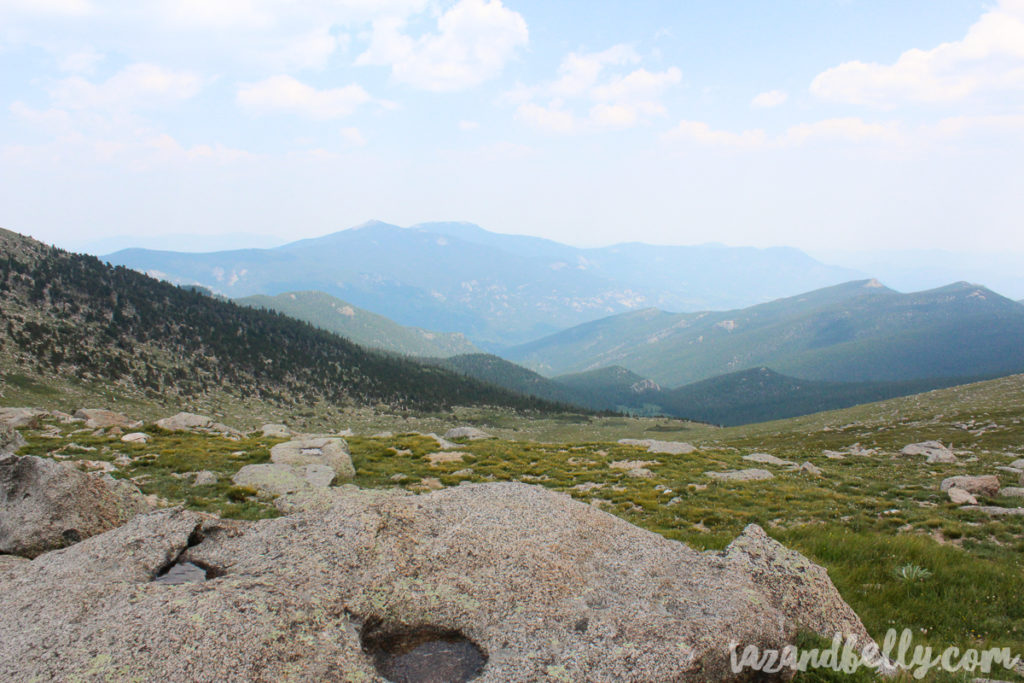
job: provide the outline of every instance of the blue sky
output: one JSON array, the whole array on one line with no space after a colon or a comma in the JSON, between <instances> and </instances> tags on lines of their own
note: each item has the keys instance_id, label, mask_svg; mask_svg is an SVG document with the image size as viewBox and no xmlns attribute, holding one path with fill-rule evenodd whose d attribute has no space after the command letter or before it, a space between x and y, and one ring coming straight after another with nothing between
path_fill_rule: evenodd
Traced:
<instances>
[{"instance_id":1,"label":"blue sky","mask_svg":"<svg viewBox=\"0 0 1024 683\"><path fill-rule=\"evenodd\" d=\"M287 239L319 235L375 218L403 225L432 220L469 220L496 231L540 235L581 246L626 241L796 246L818 251L914 248L1024 253L1024 0L994 2L827 0L780 2L551 2L504 0L133 0L0 0L0 226L66 245L116 235L257 233Z\"/></svg>"}]
</instances>

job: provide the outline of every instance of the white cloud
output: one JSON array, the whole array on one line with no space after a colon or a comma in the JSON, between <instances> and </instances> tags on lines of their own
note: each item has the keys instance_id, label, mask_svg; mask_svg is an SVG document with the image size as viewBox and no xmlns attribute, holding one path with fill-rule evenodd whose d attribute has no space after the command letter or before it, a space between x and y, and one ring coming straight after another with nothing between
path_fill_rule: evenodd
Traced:
<instances>
[{"instance_id":1,"label":"white cloud","mask_svg":"<svg viewBox=\"0 0 1024 683\"><path fill-rule=\"evenodd\" d=\"M571 53L562 60L556 80L534 87L521 86L506 94L505 100L518 104L517 118L535 127L550 132L565 133L612 128L628 128L667 113L661 101L665 91L681 82L683 73L674 66L660 72L652 72L642 67L630 69L642 60L630 45L617 45L603 51L594 53Z\"/></svg>"},{"instance_id":2,"label":"white cloud","mask_svg":"<svg viewBox=\"0 0 1024 683\"><path fill-rule=\"evenodd\" d=\"M367 143L364 137L358 128L354 127L344 127L339 132L343 141L348 145L352 147L358 147L365 146Z\"/></svg>"},{"instance_id":3,"label":"white cloud","mask_svg":"<svg viewBox=\"0 0 1024 683\"><path fill-rule=\"evenodd\" d=\"M760 108L771 108L776 107L782 104L788 99L788 95L784 91L778 90L763 92L755 96L751 102L752 106Z\"/></svg>"},{"instance_id":4,"label":"white cloud","mask_svg":"<svg viewBox=\"0 0 1024 683\"><path fill-rule=\"evenodd\" d=\"M247 108L259 112L281 111L299 114L315 119L331 119L350 115L357 107L372 101L372 97L358 83L332 89L318 90L289 76L279 75L260 82L241 86L237 94L237 102Z\"/></svg>"},{"instance_id":5,"label":"white cloud","mask_svg":"<svg viewBox=\"0 0 1024 683\"><path fill-rule=\"evenodd\" d=\"M683 120L662 136L667 141L684 141L697 143L702 145L736 147L755 147L764 144L766 137L765 132L761 129L744 131L740 133L712 129L708 123L696 121Z\"/></svg>"},{"instance_id":6,"label":"white cloud","mask_svg":"<svg viewBox=\"0 0 1024 683\"><path fill-rule=\"evenodd\" d=\"M138 63L126 67L104 82L95 83L78 76L58 80L50 89L51 98L57 105L68 109L83 110L129 111L140 108L161 106L194 97L202 88L204 80L194 73L169 69L154 64Z\"/></svg>"},{"instance_id":7,"label":"white cloud","mask_svg":"<svg viewBox=\"0 0 1024 683\"><path fill-rule=\"evenodd\" d=\"M797 145L816 140L827 140L853 142L899 142L901 135L898 125L894 123L868 123L859 118L848 117L829 119L791 126L779 141L782 145Z\"/></svg>"},{"instance_id":8,"label":"white cloud","mask_svg":"<svg viewBox=\"0 0 1024 683\"><path fill-rule=\"evenodd\" d=\"M459 129L463 131L470 131L475 130L479 128L479 124L477 121L469 120L459 120L458 125Z\"/></svg>"},{"instance_id":9,"label":"white cloud","mask_svg":"<svg viewBox=\"0 0 1024 683\"><path fill-rule=\"evenodd\" d=\"M529 42L526 22L521 15L505 7L500 0L460 0L437 19L437 32L414 39L403 32L404 22L402 18L391 17L375 20L370 46L356 61L360 64L389 65L397 81L425 90L436 91L456 91L475 86L497 75L520 47Z\"/></svg>"},{"instance_id":10,"label":"white cloud","mask_svg":"<svg viewBox=\"0 0 1024 683\"><path fill-rule=\"evenodd\" d=\"M81 16L94 12L94 6L87 0L0 0L0 15L7 11L15 13L50 15Z\"/></svg>"},{"instance_id":11,"label":"white cloud","mask_svg":"<svg viewBox=\"0 0 1024 683\"><path fill-rule=\"evenodd\" d=\"M968 31L964 39L945 43L928 50L912 49L905 52L891 65L857 61L845 62L818 75L811 84L811 92L826 100L887 108L910 102L923 103L953 103L984 94L1011 96L1019 100L1024 84L1024 3L1019 0L1003 0L998 7L986 12Z\"/></svg>"}]
</instances>

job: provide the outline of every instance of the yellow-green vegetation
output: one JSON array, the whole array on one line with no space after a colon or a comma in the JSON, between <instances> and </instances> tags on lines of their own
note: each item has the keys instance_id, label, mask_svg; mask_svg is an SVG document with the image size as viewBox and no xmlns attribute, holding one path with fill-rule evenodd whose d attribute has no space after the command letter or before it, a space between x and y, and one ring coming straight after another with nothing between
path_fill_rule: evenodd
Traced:
<instances>
[{"instance_id":1,"label":"yellow-green vegetation","mask_svg":"<svg viewBox=\"0 0 1024 683\"><path fill-rule=\"evenodd\" d=\"M758 523L774 537L826 567L839 590L878 639L890 628L912 628L919 643L938 647L1006 647L1024 656L1024 516L995 516L952 504L938 486L943 478L956 475L998 474L1004 486L1018 486L1018 475L995 469L1024 456L1024 377L1020 376L829 413L742 428L718 429L674 421L562 416L535 423L494 411L416 417L372 414L334 428L354 426L360 435L348 438L360 487L403 487L413 491L480 481L522 481L558 490L645 528L700 549L721 549L749 523ZM45 438L43 429L25 431L30 443L21 452L114 462L123 454L115 476L135 478L145 493L229 516L251 518L275 514L270 500L230 485L230 475L246 464L268 461L273 439L247 438L239 441L146 428L153 439L146 445L123 444L119 438L74 431L75 425L62 426L59 438ZM501 438L459 443L459 457L428 458L441 450L436 440L413 431L442 431L454 421L470 420ZM900 456L903 445L937 439L957 450L957 464L927 464L923 456ZM642 447L620 445L615 440L626 437L687 440L699 448L690 455L651 454ZM704 473L754 467L771 470L771 481L715 482ZM797 463L810 462L822 470L821 476L789 468L745 461L742 456L760 451ZM176 474L209 469L220 476L217 485L195 487ZM1020 499L978 496L979 504L1018 507ZM364 436L389 427L395 436ZM875 454L850 454L855 443ZM1020 680L1001 670L996 678ZM70 443L96 451L77 451Z\"/></svg>"}]
</instances>

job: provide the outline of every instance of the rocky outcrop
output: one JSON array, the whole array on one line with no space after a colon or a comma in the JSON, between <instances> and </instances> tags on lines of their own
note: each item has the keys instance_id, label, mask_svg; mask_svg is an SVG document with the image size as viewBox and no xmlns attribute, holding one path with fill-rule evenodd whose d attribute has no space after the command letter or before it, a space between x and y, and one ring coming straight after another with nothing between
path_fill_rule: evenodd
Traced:
<instances>
[{"instance_id":1,"label":"rocky outcrop","mask_svg":"<svg viewBox=\"0 0 1024 683\"><path fill-rule=\"evenodd\" d=\"M0 427L17 428L38 428L40 420L50 414L47 411L29 408L7 407L5 408L0 408Z\"/></svg>"},{"instance_id":2,"label":"rocky outcrop","mask_svg":"<svg viewBox=\"0 0 1024 683\"><path fill-rule=\"evenodd\" d=\"M324 465L329 467L342 479L346 480L355 477L355 472L346 440L339 438L309 438L290 441L276 445L271 450L271 459L272 463L296 466L311 465Z\"/></svg>"},{"instance_id":3,"label":"rocky outcrop","mask_svg":"<svg viewBox=\"0 0 1024 683\"><path fill-rule=\"evenodd\" d=\"M0 425L0 456L12 454L25 445L25 441L21 434L15 428L5 425Z\"/></svg>"},{"instance_id":4,"label":"rocky outcrop","mask_svg":"<svg viewBox=\"0 0 1024 683\"><path fill-rule=\"evenodd\" d=\"M755 453L743 456L743 460L760 464L767 464L775 466L798 467L797 463L779 458L770 454L762 453Z\"/></svg>"},{"instance_id":5,"label":"rocky outcrop","mask_svg":"<svg viewBox=\"0 0 1024 683\"><path fill-rule=\"evenodd\" d=\"M312 498L315 507L280 518L248 523L205 520L195 513L167 510L137 517L127 525L35 561L0 570L0 680L122 679L212 681L381 680L381 671L397 671L389 646L404 642L446 642L437 671L477 671L481 682L554 680L710 681L740 679L729 670L729 641L780 649L804 628L830 639L837 631L869 639L862 623L836 592L823 569L783 547L752 525L725 552L701 553L558 493L520 484L474 484L422 495L345 487ZM192 583L152 582L189 562Z\"/></svg>"},{"instance_id":6,"label":"rocky outcrop","mask_svg":"<svg viewBox=\"0 0 1024 683\"><path fill-rule=\"evenodd\" d=\"M994 475L967 476L952 476L941 481L940 490L947 491L951 488L955 487L976 495L994 496L998 494L1000 487L1000 483L998 477Z\"/></svg>"},{"instance_id":7,"label":"rocky outcrop","mask_svg":"<svg viewBox=\"0 0 1024 683\"><path fill-rule=\"evenodd\" d=\"M236 438L243 436L241 432L226 425L216 422L211 417L185 412L181 412L173 416L156 421L157 426L168 431L182 431L225 436Z\"/></svg>"},{"instance_id":8,"label":"rocky outcrop","mask_svg":"<svg viewBox=\"0 0 1024 683\"><path fill-rule=\"evenodd\" d=\"M114 427L135 429L142 426L142 423L131 419L124 414L104 409L90 409L85 408L77 410L74 414L74 418L83 419L86 427L96 429L101 428L105 429Z\"/></svg>"},{"instance_id":9,"label":"rocky outcrop","mask_svg":"<svg viewBox=\"0 0 1024 683\"><path fill-rule=\"evenodd\" d=\"M277 496L328 487L335 478L336 472L331 467L321 464L292 465L277 463L255 464L242 467L232 478L232 482L238 486L249 487L267 495Z\"/></svg>"},{"instance_id":10,"label":"rocky outcrop","mask_svg":"<svg viewBox=\"0 0 1024 683\"><path fill-rule=\"evenodd\" d=\"M704 474L713 479L721 481L731 481L740 482L768 480L775 477L772 473L763 469L746 469L737 471L719 472L709 471Z\"/></svg>"},{"instance_id":11,"label":"rocky outcrop","mask_svg":"<svg viewBox=\"0 0 1024 683\"><path fill-rule=\"evenodd\" d=\"M692 445L685 442L678 442L662 441L651 439L621 439L617 442L623 445L628 445L646 448L647 452L651 453L675 455L683 455L692 453L698 450Z\"/></svg>"},{"instance_id":12,"label":"rocky outcrop","mask_svg":"<svg viewBox=\"0 0 1024 683\"><path fill-rule=\"evenodd\" d=\"M493 438L492 435L475 427L464 426L451 429L446 432L444 436L445 439L453 440L457 439L478 440Z\"/></svg>"},{"instance_id":13,"label":"rocky outcrop","mask_svg":"<svg viewBox=\"0 0 1024 683\"><path fill-rule=\"evenodd\" d=\"M926 455L926 463L933 464L952 464L958 462L954 453L940 442L936 441L929 441L907 445L902 449L901 454L907 456Z\"/></svg>"},{"instance_id":14,"label":"rocky outcrop","mask_svg":"<svg viewBox=\"0 0 1024 683\"><path fill-rule=\"evenodd\" d=\"M53 460L30 456L2 456L0 460L0 552L32 557L49 550L66 546L120 525L138 513L149 509L138 490L129 483L82 472Z\"/></svg>"}]
</instances>

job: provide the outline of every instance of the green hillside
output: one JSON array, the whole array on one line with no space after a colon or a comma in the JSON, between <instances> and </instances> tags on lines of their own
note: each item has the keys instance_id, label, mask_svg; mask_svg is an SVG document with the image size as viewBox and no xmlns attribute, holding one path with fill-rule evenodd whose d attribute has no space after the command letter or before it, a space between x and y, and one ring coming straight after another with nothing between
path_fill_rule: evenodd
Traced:
<instances>
[{"instance_id":1,"label":"green hillside","mask_svg":"<svg viewBox=\"0 0 1024 683\"><path fill-rule=\"evenodd\" d=\"M902 294L872 281L857 281L736 311L676 314L650 309L598 320L506 351L505 357L547 374L556 375L618 365L670 388L745 369L767 367L786 376L837 382L884 382L937 378L993 376L1024 370L1024 307L981 286L962 283L924 292Z\"/></svg>"},{"instance_id":2,"label":"green hillside","mask_svg":"<svg viewBox=\"0 0 1024 683\"><path fill-rule=\"evenodd\" d=\"M354 306L345 301L319 291L286 292L275 296L258 295L237 299L238 304L276 311L334 333L363 346L411 356L432 357L447 357L462 354L476 353L480 351L460 333L441 333L401 325L385 317Z\"/></svg>"},{"instance_id":3,"label":"green hillside","mask_svg":"<svg viewBox=\"0 0 1024 683\"><path fill-rule=\"evenodd\" d=\"M161 282L123 267L113 267L92 257L67 253L5 230L0 232L0 372L22 384L44 386L62 382L85 383L116 390L122 394L163 401L226 394L245 401L261 401L284 405L389 406L396 408L435 409L455 405L483 404L516 408L553 408L545 402L523 397L439 368L369 350L281 314L244 307Z\"/></svg>"},{"instance_id":4,"label":"green hillside","mask_svg":"<svg viewBox=\"0 0 1024 683\"><path fill-rule=\"evenodd\" d=\"M570 389L581 404L597 409L616 410L639 414L660 414L664 411L661 405L661 387L655 383L619 366L611 366L590 371L559 376L554 379L557 383Z\"/></svg>"},{"instance_id":5,"label":"green hillside","mask_svg":"<svg viewBox=\"0 0 1024 683\"><path fill-rule=\"evenodd\" d=\"M577 394L558 383L520 366L490 354L467 354L444 359L427 359L428 362L472 378L521 394L533 396L558 403L584 405Z\"/></svg>"}]
</instances>

